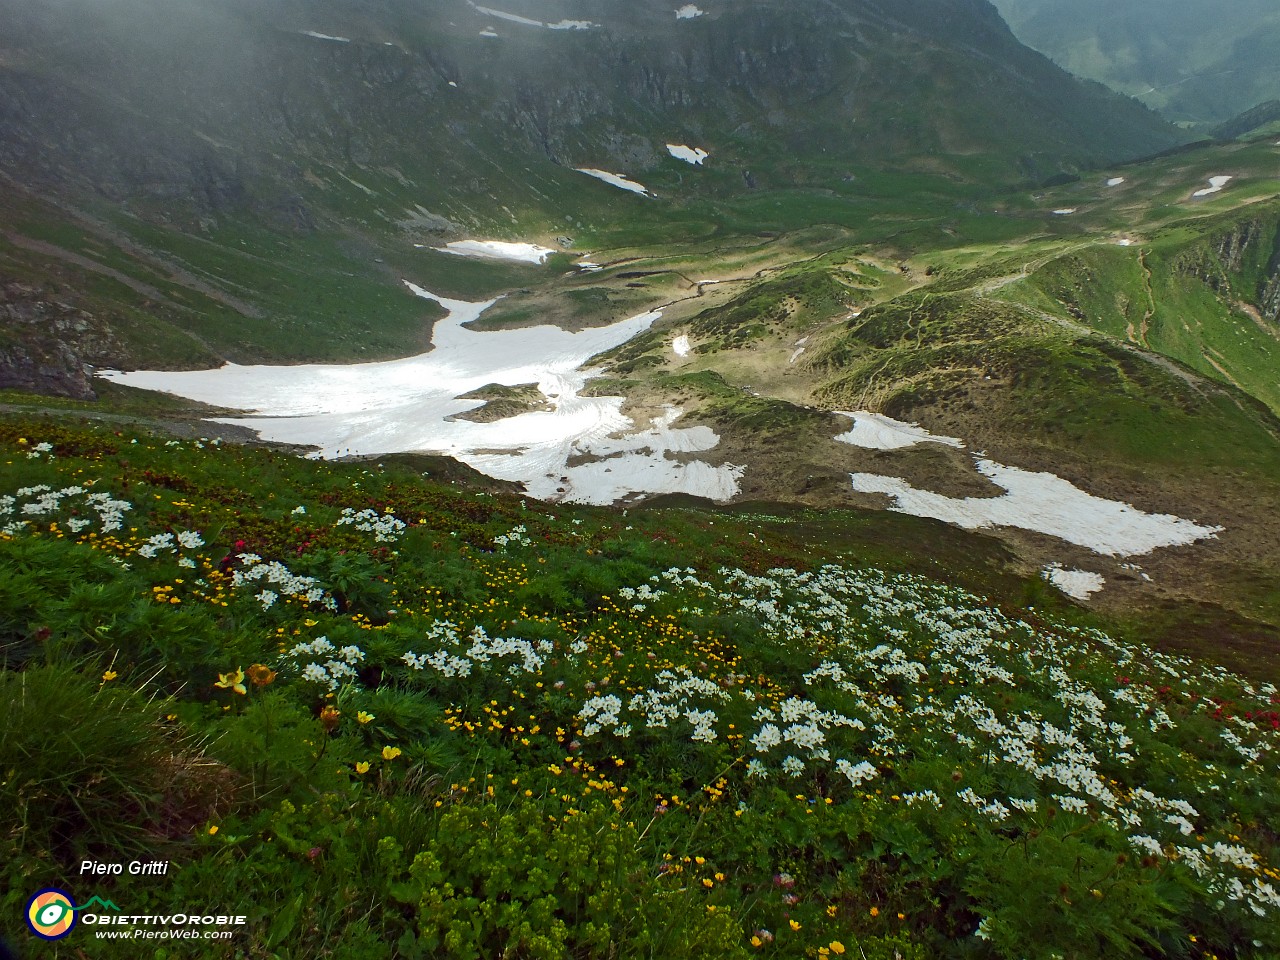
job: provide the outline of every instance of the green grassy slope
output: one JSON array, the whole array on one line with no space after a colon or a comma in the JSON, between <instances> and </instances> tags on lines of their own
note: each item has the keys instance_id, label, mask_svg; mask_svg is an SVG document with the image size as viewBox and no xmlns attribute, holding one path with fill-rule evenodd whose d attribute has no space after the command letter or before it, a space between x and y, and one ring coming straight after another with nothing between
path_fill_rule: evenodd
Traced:
<instances>
[{"instance_id":1,"label":"green grassy slope","mask_svg":"<svg viewBox=\"0 0 1280 960\"><path fill-rule=\"evenodd\" d=\"M471 487L426 461L326 465L250 448L81 426L54 418L0 418L3 530L0 534L0 800L3 907L12 915L44 884L110 900L127 914L172 913L180 903L247 918L228 942L185 944L183 955L353 956L668 956L1049 957L1049 947L1135 958L1195 942L1211 951L1259 960L1275 949L1274 751L1279 748L1273 666L1252 680L1116 640L1140 624L1098 621L1009 571L1007 554L989 539L859 514L550 508ZM79 877L83 859L169 861L166 877ZM54 952L136 957L137 944L101 940L85 920ZM929 580L933 569L988 596Z\"/></svg>"}]
</instances>

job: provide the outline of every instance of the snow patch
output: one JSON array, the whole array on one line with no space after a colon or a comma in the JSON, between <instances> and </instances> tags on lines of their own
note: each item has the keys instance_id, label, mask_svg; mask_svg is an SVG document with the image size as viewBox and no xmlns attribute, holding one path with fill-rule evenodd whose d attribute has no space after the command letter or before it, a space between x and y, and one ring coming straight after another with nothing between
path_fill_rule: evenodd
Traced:
<instances>
[{"instance_id":1,"label":"snow patch","mask_svg":"<svg viewBox=\"0 0 1280 960\"><path fill-rule=\"evenodd\" d=\"M1201 197L1210 195L1221 191L1234 177L1227 175L1209 177L1209 187L1195 191L1192 195L1194 197Z\"/></svg>"},{"instance_id":2,"label":"snow patch","mask_svg":"<svg viewBox=\"0 0 1280 960\"><path fill-rule=\"evenodd\" d=\"M975 457L977 470L1006 492L1002 496L954 498L915 488L903 479L867 473L851 474L854 491L884 494L892 498L891 510L951 523L966 529L1012 527L1043 533L1107 556L1129 556L1145 554L1159 547L1188 544L1200 539L1213 538L1224 528L1202 525L1167 514L1149 514L1124 503L1092 496L1053 474L1027 471Z\"/></svg>"},{"instance_id":3,"label":"snow patch","mask_svg":"<svg viewBox=\"0 0 1280 960\"><path fill-rule=\"evenodd\" d=\"M682 493L722 500L736 495L743 468L668 457L713 449L720 440L708 427L674 428L681 411L671 408L648 429L636 432L632 420L621 413L624 397L583 397L580 392L595 371L583 368L589 359L647 330L662 314L650 311L603 327L573 333L550 325L490 331L468 329L497 300L475 303L446 299L405 281L415 295L438 302L449 313L433 326L430 352L394 361L339 365L240 366L232 363L213 370L102 372L105 379L253 412L219 421L247 426L269 440L319 447L316 456L329 458L411 451L436 452L455 457L490 476L524 483L532 496L601 504L641 493ZM482 402L460 397L493 382L510 386L535 382L551 408L486 423L455 418Z\"/></svg>"},{"instance_id":4,"label":"snow patch","mask_svg":"<svg viewBox=\"0 0 1280 960\"><path fill-rule=\"evenodd\" d=\"M491 28L487 27L479 33L480 36L490 38L497 38L499 34Z\"/></svg>"},{"instance_id":5,"label":"snow patch","mask_svg":"<svg viewBox=\"0 0 1280 960\"><path fill-rule=\"evenodd\" d=\"M1044 567L1043 574L1045 579L1067 595L1079 600L1086 600L1090 595L1099 591L1105 586L1106 580L1101 574L1077 569L1067 569L1056 563Z\"/></svg>"},{"instance_id":6,"label":"snow patch","mask_svg":"<svg viewBox=\"0 0 1280 960\"><path fill-rule=\"evenodd\" d=\"M525 25L541 27L545 25L541 21L478 5L469 0L469 4L474 10L483 15L490 16L511 22Z\"/></svg>"},{"instance_id":7,"label":"snow patch","mask_svg":"<svg viewBox=\"0 0 1280 960\"><path fill-rule=\"evenodd\" d=\"M915 423L902 422L879 414L862 411L852 412L834 411L840 415L853 419L855 425L846 433L835 436L834 440L869 449L884 450L900 449L928 442L934 442L962 449L965 443L956 438L934 435Z\"/></svg>"},{"instance_id":8,"label":"snow patch","mask_svg":"<svg viewBox=\"0 0 1280 960\"><path fill-rule=\"evenodd\" d=\"M694 165L701 165L710 154L702 148L692 148L686 145L668 143L666 146L670 156Z\"/></svg>"},{"instance_id":9,"label":"snow patch","mask_svg":"<svg viewBox=\"0 0 1280 960\"><path fill-rule=\"evenodd\" d=\"M1120 238L1115 241L1118 246L1127 247L1133 245L1133 240L1129 238Z\"/></svg>"},{"instance_id":10,"label":"snow patch","mask_svg":"<svg viewBox=\"0 0 1280 960\"><path fill-rule=\"evenodd\" d=\"M673 351L677 356L684 357L690 353L691 347L688 335L680 335L675 338L672 343L672 347Z\"/></svg>"},{"instance_id":11,"label":"snow patch","mask_svg":"<svg viewBox=\"0 0 1280 960\"><path fill-rule=\"evenodd\" d=\"M1075 214L1077 212L1077 208L1062 208L1052 211L1054 215L1063 216Z\"/></svg>"},{"instance_id":12,"label":"snow patch","mask_svg":"<svg viewBox=\"0 0 1280 960\"><path fill-rule=\"evenodd\" d=\"M621 189L645 196L653 196L646 187L639 183L629 180L624 176L593 168L574 168L579 172L603 181Z\"/></svg>"},{"instance_id":13,"label":"snow patch","mask_svg":"<svg viewBox=\"0 0 1280 960\"><path fill-rule=\"evenodd\" d=\"M468 0L469 6L479 14L492 17L521 25L556 30L587 30L599 25L590 21L563 19L555 23L548 23L538 20L480 5Z\"/></svg>"},{"instance_id":14,"label":"snow patch","mask_svg":"<svg viewBox=\"0 0 1280 960\"><path fill-rule=\"evenodd\" d=\"M438 251L468 257L506 260L542 264L556 250L528 243L496 241L467 240L450 242L443 247L432 248Z\"/></svg>"},{"instance_id":15,"label":"snow patch","mask_svg":"<svg viewBox=\"0 0 1280 960\"><path fill-rule=\"evenodd\" d=\"M1108 179L1106 182L1106 186L1113 187L1120 185L1126 182L1126 177L1114 177Z\"/></svg>"},{"instance_id":16,"label":"snow patch","mask_svg":"<svg viewBox=\"0 0 1280 960\"><path fill-rule=\"evenodd\" d=\"M350 43L352 39L344 37L329 35L309 30L299 31L302 35L318 39L329 41L345 43Z\"/></svg>"},{"instance_id":17,"label":"snow patch","mask_svg":"<svg viewBox=\"0 0 1280 960\"><path fill-rule=\"evenodd\" d=\"M706 13L693 4L685 4L674 12L677 20L688 19L692 19L702 16Z\"/></svg>"}]
</instances>

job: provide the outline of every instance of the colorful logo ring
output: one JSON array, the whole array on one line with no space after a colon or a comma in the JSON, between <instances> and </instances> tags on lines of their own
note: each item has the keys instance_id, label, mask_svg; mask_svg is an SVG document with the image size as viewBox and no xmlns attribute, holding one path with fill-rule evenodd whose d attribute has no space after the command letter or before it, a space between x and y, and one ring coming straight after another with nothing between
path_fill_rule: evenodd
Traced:
<instances>
[{"instance_id":1,"label":"colorful logo ring","mask_svg":"<svg viewBox=\"0 0 1280 960\"><path fill-rule=\"evenodd\" d=\"M66 892L53 888L45 888L33 895L27 905L26 918L29 926L35 935L47 940L58 940L67 936L73 929L77 920L74 902Z\"/></svg>"}]
</instances>

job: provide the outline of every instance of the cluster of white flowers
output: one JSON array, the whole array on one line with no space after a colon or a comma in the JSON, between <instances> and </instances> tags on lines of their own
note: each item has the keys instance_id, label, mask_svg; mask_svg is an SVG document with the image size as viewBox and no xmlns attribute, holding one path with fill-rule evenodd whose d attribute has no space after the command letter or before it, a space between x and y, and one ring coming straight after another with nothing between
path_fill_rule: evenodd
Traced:
<instances>
[{"instance_id":1,"label":"cluster of white flowers","mask_svg":"<svg viewBox=\"0 0 1280 960\"><path fill-rule=\"evenodd\" d=\"M604 729L616 728L619 724L619 714L622 707L622 700L614 694L595 696L586 701L578 714L579 719L586 723L581 732L585 736L592 736Z\"/></svg>"},{"instance_id":2,"label":"cluster of white flowers","mask_svg":"<svg viewBox=\"0 0 1280 960\"><path fill-rule=\"evenodd\" d=\"M426 632L425 640L444 645L432 653L418 654L410 650L400 658L411 670L422 671L429 668L447 677L469 677L475 669L487 670L494 666L501 667L508 677L539 673L543 667L546 657L555 649L549 641L543 640L536 643L516 638L491 638L482 626L476 625L464 638L458 625L448 620L435 621Z\"/></svg>"},{"instance_id":3,"label":"cluster of white flowers","mask_svg":"<svg viewBox=\"0 0 1280 960\"><path fill-rule=\"evenodd\" d=\"M533 541L527 534L527 527L523 524L514 526L508 533L494 537L493 544L503 551L509 546L531 546Z\"/></svg>"},{"instance_id":4,"label":"cluster of white flowers","mask_svg":"<svg viewBox=\"0 0 1280 960\"><path fill-rule=\"evenodd\" d=\"M343 509L341 517L336 521L336 526L353 525L357 530L373 533L376 543L394 543L403 535L407 525L390 513L381 515L371 508L367 508L358 512L349 507Z\"/></svg>"},{"instance_id":5,"label":"cluster of white flowers","mask_svg":"<svg viewBox=\"0 0 1280 960\"><path fill-rule=\"evenodd\" d=\"M183 530L176 534L170 533L163 533L154 535L136 552L140 555L149 559L153 559L163 552L179 554L181 550L194 550L204 545L201 535L195 531ZM179 565L194 567L194 561L184 556L180 556Z\"/></svg>"},{"instance_id":6,"label":"cluster of white flowers","mask_svg":"<svg viewBox=\"0 0 1280 960\"><path fill-rule=\"evenodd\" d=\"M336 609L336 601L324 591L315 578L293 574L286 566L277 561L263 562L257 554L243 553L237 556L243 566L233 571L232 584L234 590L249 586L262 586L262 590L256 595L264 610L269 609L281 595L292 597L307 603L316 603L331 611ZM274 590L264 586L269 584Z\"/></svg>"},{"instance_id":7,"label":"cluster of white flowers","mask_svg":"<svg viewBox=\"0 0 1280 960\"><path fill-rule=\"evenodd\" d=\"M74 485L55 490L45 484L16 489L13 495L0 495L0 518L11 517L0 530L7 535L14 536L26 529L31 519L61 519L72 532L77 534L95 524L91 516L96 515L99 532L107 533L122 529L124 513L132 509L131 503L113 498L108 492L89 493L84 486Z\"/></svg>"},{"instance_id":8,"label":"cluster of white flowers","mask_svg":"<svg viewBox=\"0 0 1280 960\"><path fill-rule=\"evenodd\" d=\"M47 454L50 460L54 459L52 452L53 448L51 444L47 442L42 442L35 445L28 451L26 455L28 459L39 459Z\"/></svg>"},{"instance_id":9,"label":"cluster of white flowers","mask_svg":"<svg viewBox=\"0 0 1280 960\"><path fill-rule=\"evenodd\" d=\"M751 683L719 662L712 668L690 649L686 665L665 660L642 680L632 668L625 691L602 692L590 681L573 719L578 740L643 731L707 745L733 735L747 750L747 779L837 775L853 792L870 792L869 783L884 777L915 816L929 817L956 798L972 818L1003 829L1037 823L1056 810L1112 829L1114 842L1182 861L1210 888L1251 911L1270 910L1266 866L1257 854L1227 842L1225 822L1209 823L1196 807L1219 810L1233 789L1247 789L1261 764L1273 763L1280 736L1254 718L1230 716L1223 723L1219 749L1196 760L1193 775L1171 779L1168 763L1191 761L1173 758L1159 736L1176 736L1168 682L1184 692L1240 683L1226 674L1123 644L1092 629L1031 626L968 594L916 578L828 566L815 571L771 570L764 577L724 568L711 584L690 570L672 569L614 593L633 605L637 623L695 609L710 615L745 617L754 622L753 644L775 650L780 661L812 658L817 663L780 695L774 683ZM544 678L551 646L533 648L521 641L492 641L481 631L448 624L433 627L436 652L403 656L410 668L466 677L491 664ZM586 632L565 645L558 663L574 671L623 655ZM941 757L971 776L960 790L923 757ZM1141 786L1145 783L1177 784L1184 797L1164 797ZM1277 696L1273 685L1246 692L1259 700ZM1176 846L1211 833L1201 848ZM1132 671L1151 682L1120 677ZM1193 711L1200 701L1182 700Z\"/></svg>"},{"instance_id":10,"label":"cluster of white flowers","mask_svg":"<svg viewBox=\"0 0 1280 960\"><path fill-rule=\"evenodd\" d=\"M299 671L303 679L323 685L330 691L336 691L343 683L350 683L357 679L356 667L366 659L365 651L355 645L348 645L338 649L325 635L308 642L300 642L285 653L285 657L291 661L290 665Z\"/></svg>"}]
</instances>

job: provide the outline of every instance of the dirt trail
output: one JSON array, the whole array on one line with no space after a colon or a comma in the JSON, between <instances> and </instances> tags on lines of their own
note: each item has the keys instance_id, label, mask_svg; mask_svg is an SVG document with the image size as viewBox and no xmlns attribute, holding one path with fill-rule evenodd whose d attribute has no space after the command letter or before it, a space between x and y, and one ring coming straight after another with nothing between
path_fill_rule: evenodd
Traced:
<instances>
[{"instance_id":1,"label":"dirt trail","mask_svg":"<svg viewBox=\"0 0 1280 960\"><path fill-rule=\"evenodd\" d=\"M1148 302L1148 306L1144 314L1138 334L1138 342L1144 347L1150 350L1150 344L1148 338L1150 327L1150 322L1154 315L1156 307L1152 285L1152 274L1146 259L1147 252L1144 250L1139 252L1139 262L1143 271L1144 287Z\"/></svg>"}]
</instances>

